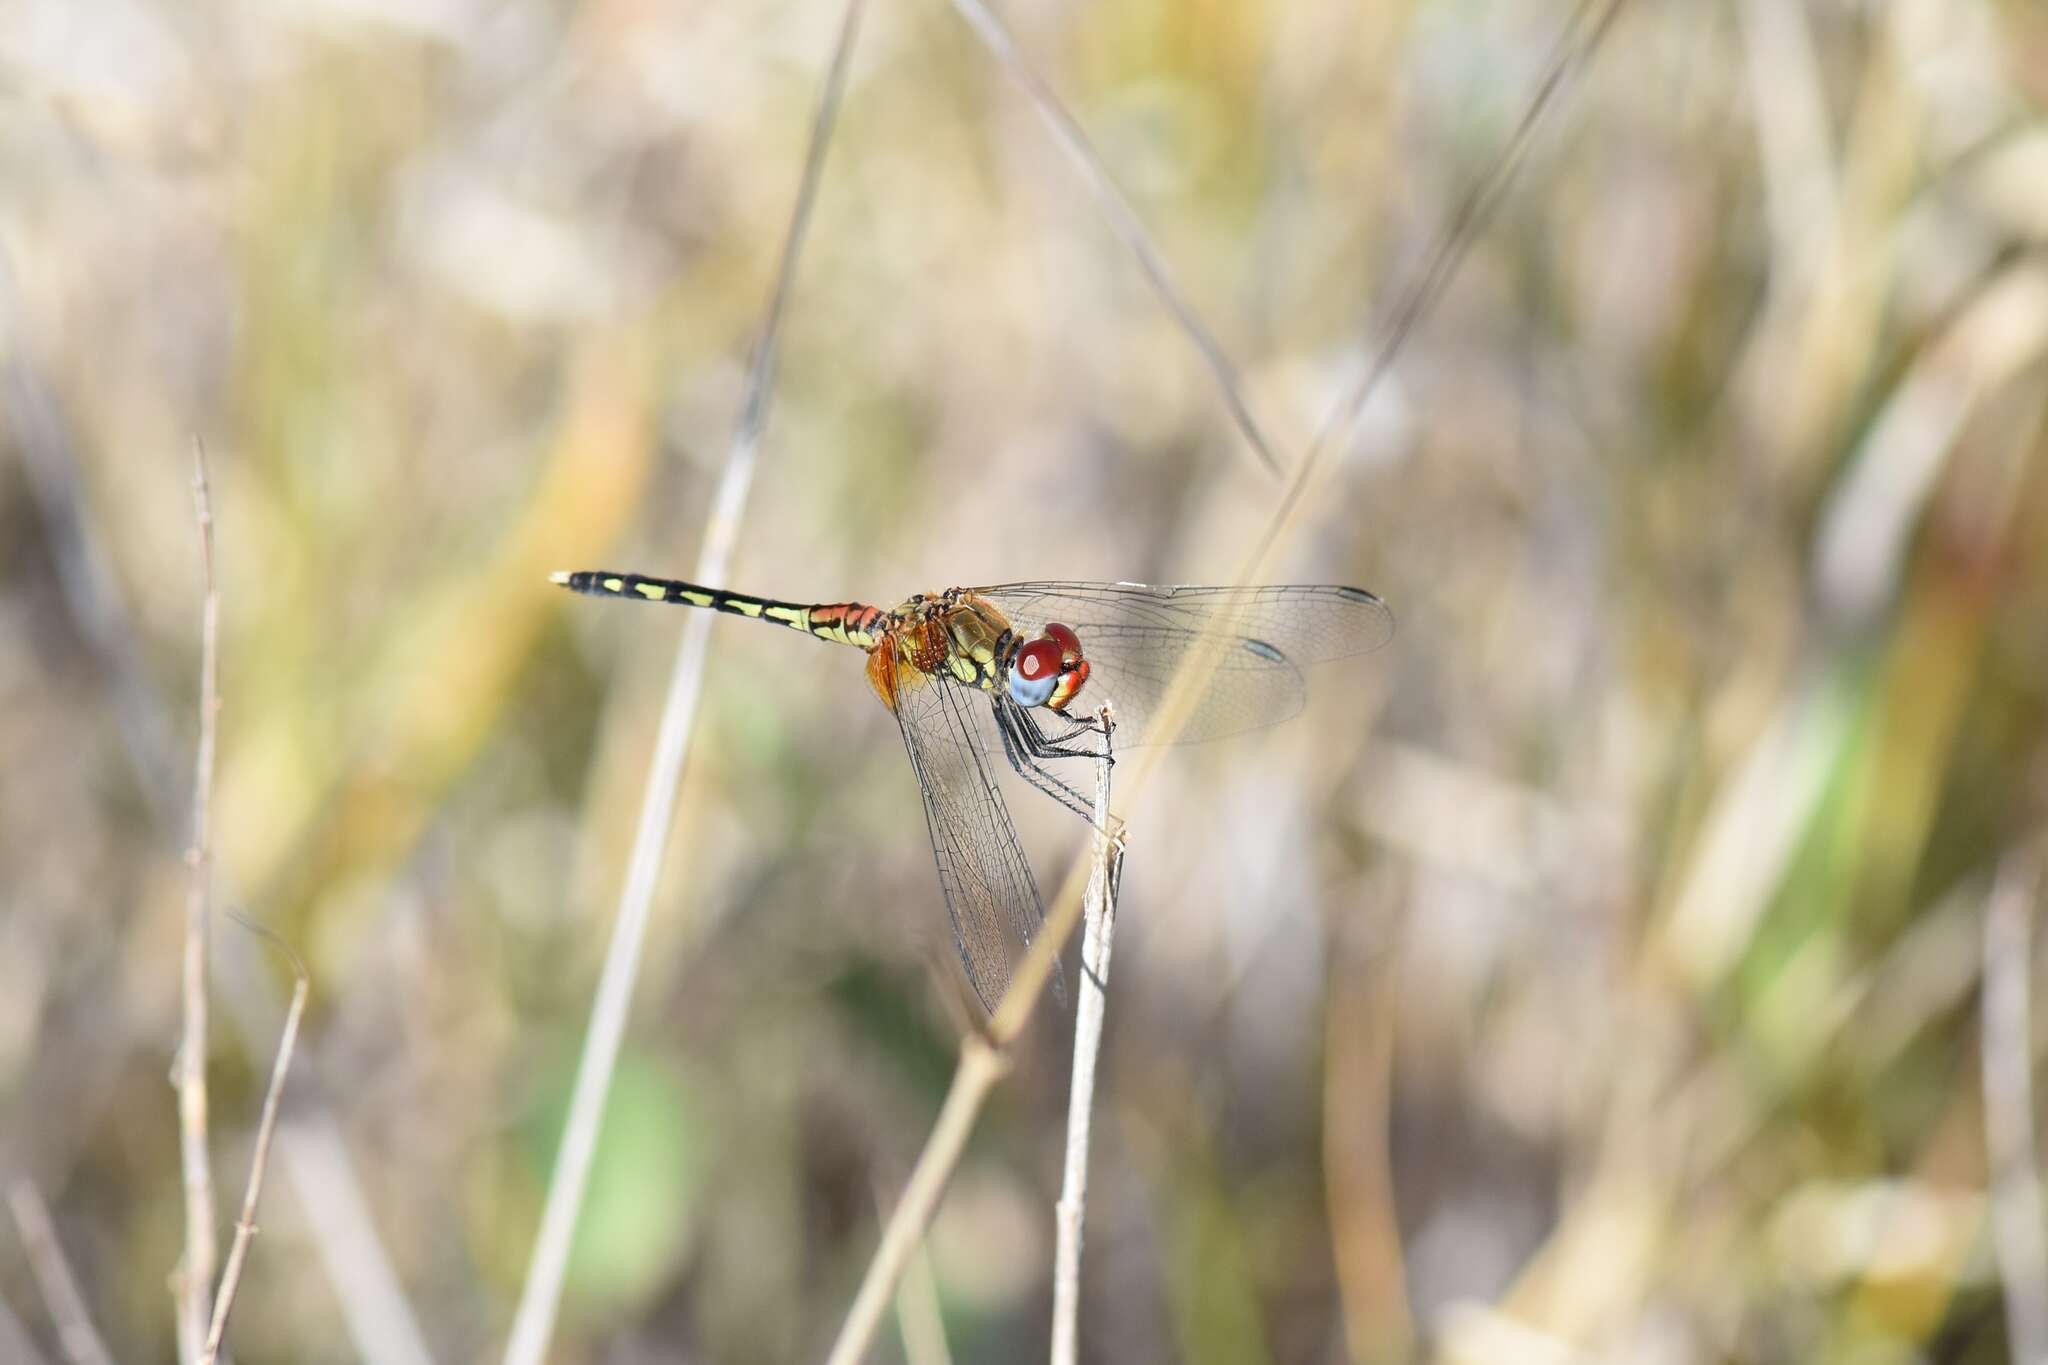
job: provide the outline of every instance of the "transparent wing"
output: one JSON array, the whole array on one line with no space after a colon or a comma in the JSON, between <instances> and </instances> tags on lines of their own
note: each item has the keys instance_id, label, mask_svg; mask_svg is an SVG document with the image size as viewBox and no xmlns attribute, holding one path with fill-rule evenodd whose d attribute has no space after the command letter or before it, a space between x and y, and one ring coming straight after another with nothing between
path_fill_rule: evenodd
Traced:
<instances>
[{"instance_id":1,"label":"transparent wing","mask_svg":"<svg viewBox=\"0 0 2048 1365\"><path fill-rule=\"evenodd\" d=\"M1393 616L1381 599L1361 589L1336 585L1287 585L1244 587L1161 586L1046 581L972 589L995 604L1018 631L1034 635L1049 621L1073 627L1090 666L1089 678L1073 709L1092 713L1105 699L1115 707L1118 745L1202 741L1275 723L1299 712L1305 698L1305 666L1373 651L1393 637ZM1151 733L1152 723L1186 656L1203 640L1219 638L1222 648L1216 671L1182 727L1171 736Z\"/></svg>"},{"instance_id":2,"label":"transparent wing","mask_svg":"<svg viewBox=\"0 0 2048 1365\"><path fill-rule=\"evenodd\" d=\"M978 998L992 1012L1009 986L1012 965L1036 935L1043 913L1038 888L999 789L983 737L987 699L980 694L906 669L900 676L896 713L923 798L933 851L959 954Z\"/></svg>"}]
</instances>

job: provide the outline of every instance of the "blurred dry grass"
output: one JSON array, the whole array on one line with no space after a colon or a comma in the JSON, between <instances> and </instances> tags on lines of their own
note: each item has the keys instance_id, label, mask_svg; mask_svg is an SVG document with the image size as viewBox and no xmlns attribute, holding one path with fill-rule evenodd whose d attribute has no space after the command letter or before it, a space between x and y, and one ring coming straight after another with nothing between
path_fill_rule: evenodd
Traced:
<instances>
[{"instance_id":1,"label":"blurred dry grass","mask_svg":"<svg viewBox=\"0 0 2048 1365\"><path fill-rule=\"evenodd\" d=\"M1098 1131L1082 1343L1099 1360L2003 1360L2008 1353L1990 1226L1977 1012L1985 906L2000 863L2038 840L2048 796L2048 17L2022 0L1664 6L1642 0L1571 95L1306 518L1284 576L1366 583L1396 605L1402 634L1367 666L1326 669L1303 721L1178 756L1135 808ZM180 1210L171 1094L185 761L196 681L198 563L184 482L192 433L214 453L225 618L218 851L238 903L303 947L317 979L307 1048L394 1271L437 1360L489 1357L516 1294L644 768L673 618L566 601L544 578L556 566L686 567L734 409L837 7L309 2L274 6L0 3L0 363L7 367L0 513L0 1174L34 1180L118 1359L166 1359ZM1042 575L1195 581L1229 574L1273 502L1203 371L1016 94L945 5L874 5L797 292L736 585L768 594L893 600L916 588ZM958 985L901 748L845 656L732 622L720 631L637 1017L576 1262L560 1360L790 1359L818 1354L873 1243L876 1208L927 1128L952 1055ZM1018 39L1069 99L1240 368L1283 452L1295 452L1361 357L1359 338L1521 111L1563 6L1146 3L1018 9ZM1042 1022L939 1219L931 1266L956 1359L1029 1359L1042 1349L1064 1086L1063 1017ZM353 1360L328 1187L303 1165L274 1182L235 1326L245 1359ZM269 1043L215 1052L223 1174L240 1170ZM0 1237L0 1299L55 1353L20 1247ZM1028 838L1051 867L1084 831L1020 798Z\"/></svg>"}]
</instances>

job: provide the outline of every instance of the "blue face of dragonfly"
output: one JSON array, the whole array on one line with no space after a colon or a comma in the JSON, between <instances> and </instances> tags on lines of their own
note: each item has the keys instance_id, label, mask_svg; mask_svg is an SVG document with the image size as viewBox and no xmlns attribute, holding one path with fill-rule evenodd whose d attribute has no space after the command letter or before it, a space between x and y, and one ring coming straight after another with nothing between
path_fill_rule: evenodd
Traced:
<instances>
[{"instance_id":1,"label":"blue face of dragonfly","mask_svg":"<svg viewBox=\"0 0 2048 1365\"><path fill-rule=\"evenodd\" d=\"M1038 638L1025 642L1016 649L1008 669L1007 690L1012 700L1026 708L1050 705L1061 710L1078 693L1087 676L1088 666L1082 656L1078 637L1070 627L1050 622Z\"/></svg>"},{"instance_id":2,"label":"blue face of dragonfly","mask_svg":"<svg viewBox=\"0 0 2048 1365\"><path fill-rule=\"evenodd\" d=\"M1009 668L1007 688L1010 697L1021 706L1029 708L1041 706L1049 701L1058 682L1058 672L1039 674L1031 673L1029 656L1023 656Z\"/></svg>"}]
</instances>

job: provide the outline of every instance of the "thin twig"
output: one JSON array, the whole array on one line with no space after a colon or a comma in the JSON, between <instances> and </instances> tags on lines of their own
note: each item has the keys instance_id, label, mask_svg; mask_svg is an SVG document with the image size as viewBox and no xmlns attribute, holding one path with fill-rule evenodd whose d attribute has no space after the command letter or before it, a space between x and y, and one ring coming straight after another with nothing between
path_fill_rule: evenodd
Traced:
<instances>
[{"instance_id":1,"label":"thin twig","mask_svg":"<svg viewBox=\"0 0 2048 1365\"><path fill-rule=\"evenodd\" d=\"M141 792L162 828L179 828L185 818L181 742L146 663L104 532L91 515L77 450L46 365L40 361L9 253L0 248L0 334L8 339L0 360L0 428L5 430L40 516L54 564L53 581L71 621L89 647L110 690L113 716Z\"/></svg>"},{"instance_id":2,"label":"thin twig","mask_svg":"<svg viewBox=\"0 0 2048 1365\"><path fill-rule=\"evenodd\" d=\"M1820 260L1835 235L1841 196L1827 98L1808 14L1796 0L1743 0L1732 7L1748 77L1766 220L1770 229L1772 261L1769 277L1773 292L1805 294L1819 286L1826 275Z\"/></svg>"},{"instance_id":3,"label":"thin twig","mask_svg":"<svg viewBox=\"0 0 2048 1365\"><path fill-rule=\"evenodd\" d=\"M1006 29L982 0L952 0L956 8L1030 100L1051 134L1076 167L1114 232L1131 251L1149 282L1200 354L1216 382L1233 419L1263 467L1274 475L1282 473L1282 466L1248 404L1232 362L1169 273L1164 258L1077 121L1045 81L1024 58Z\"/></svg>"},{"instance_id":4,"label":"thin twig","mask_svg":"<svg viewBox=\"0 0 2048 1365\"><path fill-rule=\"evenodd\" d=\"M883 1310L913 1251L920 1244L987 1092L1008 1068L1008 1049L1048 981L1055 953L1042 947L1048 941L1059 943L1072 929L1084 897L1076 872L1086 866L1091 887L1105 858L1093 849L1085 862L1076 862L1031 950L1021 960L985 1034L967 1035L945 1104L890 1218L828 1359L828 1365L851 1365L863 1357L879 1324ZM1120 834L1108 842L1114 853L1103 873L1105 894L1113 898L1123 849ZM1100 764L1098 828L1108 829L1107 792L1109 763Z\"/></svg>"},{"instance_id":5,"label":"thin twig","mask_svg":"<svg viewBox=\"0 0 2048 1365\"><path fill-rule=\"evenodd\" d=\"M237 922L273 943L288 955L294 970L295 984L260 1118L245 1196L219 1289L213 1305L212 1318L201 1365L213 1365L219 1353L251 1240L257 1231L255 1219L284 1086L308 994L310 977L303 961L279 936L237 915Z\"/></svg>"},{"instance_id":6,"label":"thin twig","mask_svg":"<svg viewBox=\"0 0 2048 1365\"><path fill-rule=\"evenodd\" d=\"M0 415L19 452L57 562L56 580L69 613L115 695L114 709L133 774L154 818L166 829L182 826L186 816L182 758L164 697L142 660L130 612L79 484L78 457L51 385L25 345L9 260L0 250L0 329L16 343L0 362ZM430 1365L417 1317L407 1303L367 1208L360 1180L348 1160L331 1110L302 1068L296 1118L280 1132L280 1153L309 1215L350 1335L363 1359L402 1365ZM276 1035L281 1013L260 976L236 982L233 958L209 962L210 984L222 989L228 1019L250 1046ZM234 891L218 867L211 875L215 894L231 900ZM114 1065L126 1043L116 1043L95 1065ZM15 1359L12 1346L0 1336L0 1359Z\"/></svg>"},{"instance_id":7,"label":"thin twig","mask_svg":"<svg viewBox=\"0 0 2048 1365\"><path fill-rule=\"evenodd\" d=\"M1059 952L1081 917L1085 884L1096 862L1092 849L1072 864L1059 892L1051 902L1040 931L1015 966L1007 990L994 1011L985 1034L967 1034L948 1097L918 1159L902 1197L891 1214L831 1352L827 1365L851 1365L863 1357L910 1255L920 1243L988 1092L1008 1068L1008 1047L1018 1036L1052 977Z\"/></svg>"},{"instance_id":8,"label":"thin twig","mask_svg":"<svg viewBox=\"0 0 2048 1365\"><path fill-rule=\"evenodd\" d=\"M186 1206L185 1256L177 1278L180 1358L189 1365L198 1359L205 1334L217 1255L215 1200L208 1152L207 1043L207 957L209 933L210 864L209 819L214 775L218 694L217 649L219 602L214 566L214 536L204 446L194 441L194 509L200 534L204 594L201 629L201 672L199 696L199 733L192 798L192 836L187 855L189 873L182 966L183 1026L177 1069L183 1182Z\"/></svg>"},{"instance_id":9,"label":"thin twig","mask_svg":"<svg viewBox=\"0 0 2048 1365\"><path fill-rule=\"evenodd\" d=\"M302 1068L294 1117L280 1127L277 1153L309 1226L319 1232L314 1246L324 1265L357 1358L383 1365L433 1365L433 1358L390 1259L377 1235L377 1227L332 1111L319 1102L311 1068Z\"/></svg>"},{"instance_id":10,"label":"thin twig","mask_svg":"<svg viewBox=\"0 0 2048 1365\"><path fill-rule=\"evenodd\" d=\"M1062 1194L1055 1209L1056 1243L1051 1354L1052 1365L1074 1365L1078 1358L1078 1315L1081 1254L1085 1219L1089 1147L1096 1072L1106 1005L1123 845L1121 830L1112 835L1110 810L1112 711L1105 706L1100 713L1105 726L1104 760L1098 764L1092 868L1084 897L1081 981L1076 1009L1075 1037Z\"/></svg>"},{"instance_id":11,"label":"thin twig","mask_svg":"<svg viewBox=\"0 0 2048 1365\"><path fill-rule=\"evenodd\" d=\"M689 749L709 646L711 614L685 624L665 703L619 909L596 995L556 1166L505 1355L506 1365L539 1365L545 1357L637 974L646 928L672 822L678 783ZM724 581L753 475L774 375L779 333L845 85L865 0L848 0L816 109L808 151L771 298L751 366L748 387L696 567L698 582Z\"/></svg>"},{"instance_id":12,"label":"thin twig","mask_svg":"<svg viewBox=\"0 0 2048 1365\"><path fill-rule=\"evenodd\" d=\"M1540 83L1510 137L1480 177L1469 188L1418 275L1400 292L1357 381L1333 406L1234 578L1240 586L1262 581L1279 544L1291 530L1305 495L1333 451L1341 449L1414 329L1442 295L1479 230L1495 211L1523 158L1543 117L1574 73L1590 62L1627 0L1581 0L1553 46ZM1149 732L1156 740L1176 734L1207 687L1226 651L1223 635L1215 633L1188 651L1151 720ZM1164 744L1149 745L1126 780L1126 792L1143 788L1166 753ZM1072 928L1071 918L1056 923L1049 917L1047 931L1039 937L1049 953L1056 953ZM1018 975L1050 970L1049 964L1032 967L1039 944L1018 968ZM1031 1002L1023 999L1018 1007L1027 1012Z\"/></svg>"},{"instance_id":13,"label":"thin twig","mask_svg":"<svg viewBox=\"0 0 2048 1365\"><path fill-rule=\"evenodd\" d=\"M1238 581L1254 582L1291 524L1306 491L1332 450L1342 449L1417 323L1431 310L1449 284L1479 228L1491 218L1521 162L1547 109L1567 84L1567 78L1589 62L1627 0L1581 0L1553 48L1543 79L1512 134L1483 174L1470 187L1419 274L1399 296L1358 379L1334 405L1293 474Z\"/></svg>"},{"instance_id":14,"label":"thin twig","mask_svg":"<svg viewBox=\"0 0 2048 1365\"><path fill-rule=\"evenodd\" d=\"M58 1240L45 1203L33 1183L19 1177L9 1184L8 1199L28 1260L58 1334L59 1343L72 1365L112 1365L112 1359L91 1321L86 1305Z\"/></svg>"},{"instance_id":15,"label":"thin twig","mask_svg":"<svg viewBox=\"0 0 2048 1365\"><path fill-rule=\"evenodd\" d=\"M2015 852L2002 865L1986 911L1983 940L1982 1055L1985 1126L1990 1165L1990 1213L1994 1248L2004 1299L2011 1359L2026 1365L2048 1365L2048 1244L2044 1244L2044 1208L2033 1119L2029 1002L2032 904L2041 887L2041 868L2035 857Z\"/></svg>"},{"instance_id":16,"label":"thin twig","mask_svg":"<svg viewBox=\"0 0 2048 1365\"><path fill-rule=\"evenodd\" d=\"M1409 1310L1389 1148L1395 987L1392 953L1381 947L1369 956L1357 941L1359 919L1342 913L1332 922L1326 983L1321 1148L1332 1260L1344 1338L1352 1362L1395 1361L1415 1358L1413 1321Z\"/></svg>"}]
</instances>

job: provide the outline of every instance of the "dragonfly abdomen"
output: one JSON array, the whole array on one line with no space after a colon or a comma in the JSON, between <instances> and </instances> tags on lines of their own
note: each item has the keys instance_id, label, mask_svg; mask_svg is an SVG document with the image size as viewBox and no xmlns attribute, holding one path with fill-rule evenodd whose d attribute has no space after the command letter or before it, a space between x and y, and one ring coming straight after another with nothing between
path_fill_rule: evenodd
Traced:
<instances>
[{"instance_id":1,"label":"dragonfly abdomen","mask_svg":"<svg viewBox=\"0 0 2048 1365\"><path fill-rule=\"evenodd\" d=\"M886 613L878 607L861 603L818 604L804 609L807 614L807 624L801 627L817 637L866 649L872 647L880 637Z\"/></svg>"},{"instance_id":2,"label":"dragonfly abdomen","mask_svg":"<svg viewBox=\"0 0 2048 1365\"><path fill-rule=\"evenodd\" d=\"M578 593L698 607L775 623L829 641L867 648L875 643L884 614L881 609L862 603L800 604L755 597L676 580L604 571L579 571L553 574L551 580Z\"/></svg>"}]
</instances>

